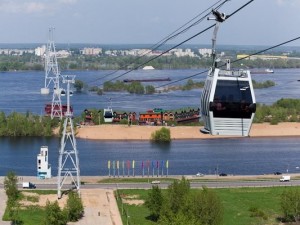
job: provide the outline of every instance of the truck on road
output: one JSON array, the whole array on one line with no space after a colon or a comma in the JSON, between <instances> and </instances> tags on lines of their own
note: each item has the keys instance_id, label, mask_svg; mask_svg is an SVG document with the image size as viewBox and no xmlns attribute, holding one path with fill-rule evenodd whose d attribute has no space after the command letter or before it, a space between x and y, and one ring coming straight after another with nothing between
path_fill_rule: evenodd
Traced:
<instances>
[{"instance_id":1,"label":"truck on road","mask_svg":"<svg viewBox=\"0 0 300 225\"><path fill-rule=\"evenodd\" d=\"M280 182L289 182L290 180L290 176L285 175L280 178Z\"/></svg>"},{"instance_id":2,"label":"truck on road","mask_svg":"<svg viewBox=\"0 0 300 225\"><path fill-rule=\"evenodd\" d=\"M23 182L22 184L22 188L25 189L35 189L36 187L36 185L30 182Z\"/></svg>"}]
</instances>

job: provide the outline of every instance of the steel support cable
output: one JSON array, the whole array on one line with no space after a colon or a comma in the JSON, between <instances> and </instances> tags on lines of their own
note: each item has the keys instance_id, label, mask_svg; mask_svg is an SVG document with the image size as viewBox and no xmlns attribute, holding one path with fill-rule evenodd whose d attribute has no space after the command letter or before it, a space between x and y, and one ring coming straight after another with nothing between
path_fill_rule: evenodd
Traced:
<instances>
[{"instance_id":1,"label":"steel support cable","mask_svg":"<svg viewBox=\"0 0 300 225\"><path fill-rule=\"evenodd\" d=\"M252 54L246 56L236 60L235 60L230 63L235 63L240 61L251 57L252 56L260 54L267 51L281 46L295 41L299 39L300 39L300 36L297 37L292 39L276 45L265 49ZM223 66L219 66L221 67L227 65L225 64L221 65Z\"/></svg>"},{"instance_id":2,"label":"steel support cable","mask_svg":"<svg viewBox=\"0 0 300 225\"><path fill-rule=\"evenodd\" d=\"M156 88L160 88L171 84L176 83L180 81L188 79L199 75L209 71L210 70L205 70L205 71L192 75L188 77L177 80L163 85L155 87ZM250 0L250 1L246 3L232 13L230 15L226 16L226 20L241 10L255 0ZM213 25L216 26L216 24Z\"/></svg>"},{"instance_id":3,"label":"steel support cable","mask_svg":"<svg viewBox=\"0 0 300 225\"><path fill-rule=\"evenodd\" d=\"M281 43L265 49L252 54L246 56L242 58L233 61L230 63L235 63L242 60L249 58L252 56L257 55L259 54L267 51L281 46L295 41L299 39L300 39L300 35L299 37L297 37L287 41ZM175 81L171 82L168 83L160 86L155 87L155 88L159 88L175 83L197 76L209 71L209 69L204 71L203 71L192 75ZM219 66L216 67L219 68L220 68L227 65L226 64L225 62L223 65Z\"/></svg>"},{"instance_id":4,"label":"steel support cable","mask_svg":"<svg viewBox=\"0 0 300 225\"><path fill-rule=\"evenodd\" d=\"M189 38L183 41L169 49L156 56L145 62L128 71L118 76L107 81L108 82L112 81L125 75L137 69L142 66L147 64L148 63L161 56L172 50L181 45L205 32L212 28L216 26L216 24L214 24L210 26L201 31ZM103 85L103 84L104 83L100 84Z\"/></svg>"},{"instance_id":5,"label":"steel support cable","mask_svg":"<svg viewBox=\"0 0 300 225\"><path fill-rule=\"evenodd\" d=\"M150 47L151 50L147 51L139 56L138 57L135 61L129 64L127 64L119 69L113 71L99 78L89 82L87 83L93 83L99 80L101 80L109 76L114 74L119 71L123 69L127 69L127 67L139 60L139 59L152 52L156 50L170 40L173 39L179 35L184 33L188 30L194 26L198 25L201 22L210 14L210 12L206 14L196 21L183 30L181 32L180 30L203 14L207 11L215 6L216 6L216 9L218 9L223 6L226 2L231 1L229 0L225 0L220 4L219 3L223 0L220 0L215 3L187 22L171 33L169 35ZM218 6L215 5L219 4ZM175 32L180 31L177 33Z\"/></svg>"}]
</instances>

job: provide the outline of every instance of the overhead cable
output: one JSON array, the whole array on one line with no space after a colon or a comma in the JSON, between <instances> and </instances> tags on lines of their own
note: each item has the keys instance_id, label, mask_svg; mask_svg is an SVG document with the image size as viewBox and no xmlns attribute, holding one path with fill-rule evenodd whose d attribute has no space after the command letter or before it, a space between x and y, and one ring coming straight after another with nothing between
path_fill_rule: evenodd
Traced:
<instances>
[{"instance_id":1,"label":"overhead cable","mask_svg":"<svg viewBox=\"0 0 300 225\"><path fill-rule=\"evenodd\" d=\"M143 66L157 58L163 55L179 46L187 42L203 33L214 27L217 24L214 24L210 26L201 31L189 38L176 45L169 49L156 56L141 64L126 72L116 77L109 80L107 81L109 82L116 79L121 77L137 69L142 66Z\"/></svg>"},{"instance_id":2,"label":"overhead cable","mask_svg":"<svg viewBox=\"0 0 300 225\"><path fill-rule=\"evenodd\" d=\"M281 43L265 49L259 51L255 53L251 54L239 59L233 61L230 63L235 63L242 60L249 58L252 56L260 54L267 51L281 46L295 41L300 39L300 36L297 37L292 39ZM156 87L154 88L159 88L175 83L194 77L209 71L209 69L204 71L197 73L187 77L162 85ZM226 63L222 64L224 65L218 66L216 67L219 68L220 68L226 65Z\"/></svg>"},{"instance_id":3,"label":"overhead cable","mask_svg":"<svg viewBox=\"0 0 300 225\"><path fill-rule=\"evenodd\" d=\"M141 58L150 53L156 50L160 47L165 44L170 40L175 38L181 34L185 33L187 31L194 26L198 25L201 22L210 14L210 12L206 14L196 21L192 23L192 24L185 28L184 28L186 26L193 21L203 14L207 11L216 6L216 9L218 9L230 0L220 0L215 3L187 22L171 33L169 35L150 47L150 50L143 53L136 58L134 62L131 63L121 67L120 69L116 70L113 71L99 78L89 82L87 83L93 83L99 80L101 80L109 76L114 74L119 71L123 69L127 69L128 67L129 66ZM219 2L224 1L221 3ZM215 5L220 4L217 6ZM183 28L185 29L181 30Z\"/></svg>"}]
</instances>

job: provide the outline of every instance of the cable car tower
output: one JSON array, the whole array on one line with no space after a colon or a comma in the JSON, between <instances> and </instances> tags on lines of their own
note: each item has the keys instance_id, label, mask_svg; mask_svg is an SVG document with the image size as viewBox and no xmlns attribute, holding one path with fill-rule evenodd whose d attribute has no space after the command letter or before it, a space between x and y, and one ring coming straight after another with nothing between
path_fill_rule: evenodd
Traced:
<instances>
[{"instance_id":1,"label":"cable car tower","mask_svg":"<svg viewBox=\"0 0 300 225\"><path fill-rule=\"evenodd\" d=\"M72 120L73 114L70 108L70 84L75 82L75 75L62 75L63 83L67 83L67 112L65 113L65 117L63 127L63 131L62 135L60 148L59 152L58 173L57 190L58 198L61 198L62 194L61 190L67 177L69 176L76 189L80 194L80 175L79 160L74 130L73 119Z\"/></svg>"},{"instance_id":2,"label":"cable car tower","mask_svg":"<svg viewBox=\"0 0 300 225\"><path fill-rule=\"evenodd\" d=\"M41 94L49 94L49 89L52 85L53 83L53 93L51 107L51 111L50 115L52 120L55 117L60 117L58 118L62 119L62 112L61 97L61 93L62 89L60 89L60 73L58 64L57 59L56 50L54 40L54 28L49 28L49 38L46 50L45 59L45 87L41 89Z\"/></svg>"}]
</instances>

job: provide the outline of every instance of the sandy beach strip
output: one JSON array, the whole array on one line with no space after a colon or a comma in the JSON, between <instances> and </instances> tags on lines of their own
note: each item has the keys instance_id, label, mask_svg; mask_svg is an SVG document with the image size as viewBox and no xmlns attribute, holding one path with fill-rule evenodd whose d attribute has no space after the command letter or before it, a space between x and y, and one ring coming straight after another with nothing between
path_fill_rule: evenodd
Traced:
<instances>
[{"instance_id":1,"label":"sandy beach strip","mask_svg":"<svg viewBox=\"0 0 300 225\"><path fill-rule=\"evenodd\" d=\"M162 127L158 126L134 126L111 124L107 125L88 126L83 126L77 129L77 133L76 137L81 138L96 140L151 140L151 134ZM267 123L263 123L261 124L253 124L250 133L250 137L285 137L300 136L300 123L281 123L277 125L271 125ZM230 137L228 136L214 136L200 133L200 126L177 126L175 127L167 127L171 133L171 137L173 140L180 139L200 139L219 138Z\"/></svg>"}]
</instances>

